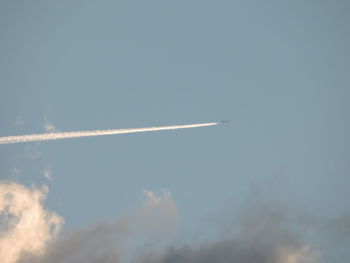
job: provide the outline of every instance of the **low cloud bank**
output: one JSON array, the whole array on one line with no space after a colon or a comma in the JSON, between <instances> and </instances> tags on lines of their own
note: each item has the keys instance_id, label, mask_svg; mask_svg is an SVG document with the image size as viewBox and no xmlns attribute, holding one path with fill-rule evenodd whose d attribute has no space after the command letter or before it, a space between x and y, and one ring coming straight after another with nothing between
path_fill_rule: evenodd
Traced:
<instances>
[{"instance_id":1,"label":"low cloud bank","mask_svg":"<svg viewBox=\"0 0 350 263\"><path fill-rule=\"evenodd\" d=\"M47 245L45 254L22 253L22 258L17 262L24 263L76 263L80 262L89 263L116 263L121 262L127 258L134 257L129 253L134 253L135 245L135 240L144 237L149 239L167 236L171 234L175 229L179 221L179 216L177 208L169 190L163 190L158 194L148 190L144 190L146 198L143 205L134 212L121 216L120 219L113 223L105 222L97 224L86 229L75 231L56 240L53 240Z\"/></svg>"},{"instance_id":2,"label":"low cloud bank","mask_svg":"<svg viewBox=\"0 0 350 263\"><path fill-rule=\"evenodd\" d=\"M173 263L177 262L186 263L224 263L228 262L247 263L296 263L317 262L320 258L319 253L303 240L302 235L298 230L294 230L285 210L277 205L260 203L252 210L248 209L240 214L237 220L233 220L232 224L226 227L228 234L219 237L216 241L202 244L194 244L172 247L162 252L157 251L153 252L147 252L137 257L134 262L137 263Z\"/></svg>"},{"instance_id":3,"label":"low cloud bank","mask_svg":"<svg viewBox=\"0 0 350 263\"><path fill-rule=\"evenodd\" d=\"M28 187L15 183L5 182L0 184L0 258L3 263L118 263L122 262L143 263L213 263L235 262L240 263L294 263L343 262L344 257L333 256L335 249L347 255L345 247L350 239L350 235L348 229L350 216L346 213L339 217L327 221L313 220L312 215L298 214L292 212L287 208L274 202L269 202L254 198L245 204L242 210L237 212L232 218L221 225L223 229L217 237L205 242L198 243L164 245L161 241L173 234L179 222L179 212L170 192L166 190L156 193L152 191L144 190L145 199L142 205L134 211L121 216L114 222L102 222L84 229L76 230L57 238L63 224L63 218L55 213L44 208L43 203L48 192L47 187L38 188L34 186ZM307 235L311 230L319 233L329 233L320 239L332 241L326 246L312 246L321 242L316 242ZM342 240L341 244L333 241Z\"/></svg>"}]
</instances>

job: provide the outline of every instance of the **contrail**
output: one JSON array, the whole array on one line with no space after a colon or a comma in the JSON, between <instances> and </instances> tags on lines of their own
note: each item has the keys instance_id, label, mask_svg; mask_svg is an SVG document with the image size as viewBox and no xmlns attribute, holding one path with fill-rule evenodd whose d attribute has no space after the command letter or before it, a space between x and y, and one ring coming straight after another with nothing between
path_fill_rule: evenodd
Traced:
<instances>
[{"instance_id":1,"label":"contrail","mask_svg":"<svg viewBox=\"0 0 350 263\"><path fill-rule=\"evenodd\" d=\"M208 123L191 124L181 125L166 126L150 127L139 128L119 129L98 130L90 131L84 131L62 132L58 132L38 134L30 134L26 135L12 136L0 137L0 144L20 143L24 142L43 141L64 139L77 138L94 136L98 136L120 134L144 132L159 131L164 130L172 130L188 128L194 128L201 127L212 126L220 124L220 122L210 122Z\"/></svg>"}]
</instances>

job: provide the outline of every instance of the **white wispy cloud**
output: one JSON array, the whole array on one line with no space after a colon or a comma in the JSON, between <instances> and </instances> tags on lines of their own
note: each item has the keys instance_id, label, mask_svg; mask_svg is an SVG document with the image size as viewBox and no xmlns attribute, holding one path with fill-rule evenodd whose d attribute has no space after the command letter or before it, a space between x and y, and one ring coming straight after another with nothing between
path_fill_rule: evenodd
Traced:
<instances>
[{"instance_id":1,"label":"white wispy cloud","mask_svg":"<svg viewBox=\"0 0 350 263\"><path fill-rule=\"evenodd\" d=\"M56 132L58 131L53 123L48 121L48 119L46 115L45 114L44 119L45 120L43 126L43 127L45 131L45 132L50 133Z\"/></svg>"},{"instance_id":2,"label":"white wispy cloud","mask_svg":"<svg viewBox=\"0 0 350 263\"><path fill-rule=\"evenodd\" d=\"M50 166L49 166L45 167L45 168L43 172L43 176L47 179L51 181L53 180L52 174L52 170Z\"/></svg>"}]
</instances>

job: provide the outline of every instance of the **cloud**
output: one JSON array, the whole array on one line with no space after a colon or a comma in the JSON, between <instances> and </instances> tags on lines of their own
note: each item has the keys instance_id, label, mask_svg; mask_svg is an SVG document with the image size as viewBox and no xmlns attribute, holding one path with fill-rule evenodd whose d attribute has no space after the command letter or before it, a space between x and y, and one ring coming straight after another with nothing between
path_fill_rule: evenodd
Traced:
<instances>
[{"instance_id":1,"label":"cloud","mask_svg":"<svg viewBox=\"0 0 350 263\"><path fill-rule=\"evenodd\" d=\"M50 168L49 166L45 168L43 174L43 176L47 179L51 181L53 180L52 175L52 171L51 166Z\"/></svg>"},{"instance_id":2,"label":"cloud","mask_svg":"<svg viewBox=\"0 0 350 263\"><path fill-rule=\"evenodd\" d=\"M76 263L80 262L89 263L116 263L121 262L123 258L133 251L134 246L133 241L144 235L150 236L169 234L176 226L178 222L178 214L176 206L172 198L170 191L164 189L158 196L155 192L144 190L146 199L143 205L136 211L123 216L116 222L112 223L106 222L100 223L82 230L75 231L52 242L48 245L44 254L38 255L29 254L23 255L20 261L22 263Z\"/></svg>"},{"instance_id":3,"label":"cloud","mask_svg":"<svg viewBox=\"0 0 350 263\"><path fill-rule=\"evenodd\" d=\"M249 243L238 240L225 240L209 244L205 244L198 247L186 246L178 248L172 248L162 254L152 253L140 256L135 262L140 263L171 263L175 262L188 263L224 263L228 262L251 263L289 263L314 262L318 257L317 253L313 252L308 246L301 247L299 248L280 245L279 246L270 244L258 244L254 242Z\"/></svg>"},{"instance_id":4,"label":"cloud","mask_svg":"<svg viewBox=\"0 0 350 263\"><path fill-rule=\"evenodd\" d=\"M225 225L226 233L221 234L207 242L183 243L177 243L167 246L160 242L173 233L179 222L179 212L170 191L164 189L158 193L144 189L145 199L142 205L134 211L121 216L114 222L101 222L89 227L72 231L60 237L56 237L63 223L63 219L57 215L44 209L43 202L47 193L47 188L26 187L15 183L2 183L0 187L0 215L1 221L0 258L9 263L117 263L121 262L144 263L214 263L228 262L251 263L315 263L321 261L321 254L313 247L304 234L304 225L288 208L273 201L266 201L258 196L248 199L241 210L237 210L235 215L230 224ZM334 225L342 229L348 225L348 215L338 219Z\"/></svg>"},{"instance_id":5,"label":"cloud","mask_svg":"<svg viewBox=\"0 0 350 263\"><path fill-rule=\"evenodd\" d=\"M43 254L46 244L55 237L62 227L63 219L55 213L47 211L43 206L43 202L48 192L48 188L44 187L40 189L33 186L29 188L19 184L11 182L0 182L0 256L2 262L11 263L16 263L22 253L31 253L37 255Z\"/></svg>"},{"instance_id":6,"label":"cloud","mask_svg":"<svg viewBox=\"0 0 350 263\"><path fill-rule=\"evenodd\" d=\"M146 199L142 207L135 212L123 216L118 220L117 225L118 228L129 232L130 234L135 233L145 235L150 235L156 237L161 236L165 236L169 234L175 229L179 222L179 213L175 203L172 198L171 192L168 190L162 190L158 196L155 192L148 190L143 190L146 197Z\"/></svg>"},{"instance_id":7,"label":"cloud","mask_svg":"<svg viewBox=\"0 0 350 263\"><path fill-rule=\"evenodd\" d=\"M91 263L117 263L122 262L145 263L214 263L228 262L251 263L304 263L318 262L320 255L310 244L304 240L302 233L298 230L298 226L291 222L288 210L284 207L274 203L260 201L248 203L249 207L245 207L236 218L232 220L231 228L235 228L239 231L229 231L229 235L221 235L215 241L199 244L175 245L165 248L161 246L150 248L146 246L135 248L133 242L143 236L150 238L157 235L162 237L171 233L177 226L179 219L178 211L169 191L164 189L158 196L155 192L145 190L146 201L137 211L122 216L116 223L100 223L88 228L73 232L53 242L48 246L45 254L37 256L27 256L22 258L21 263L76 263L80 262Z\"/></svg>"},{"instance_id":8,"label":"cloud","mask_svg":"<svg viewBox=\"0 0 350 263\"><path fill-rule=\"evenodd\" d=\"M323 225L323 228L326 230L329 237L330 242L335 243L339 246L340 244L345 245L347 245L348 250L350 247L350 212L345 212L340 215L331 219L327 220Z\"/></svg>"},{"instance_id":9,"label":"cloud","mask_svg":"<svg viewBox=\"0 0 350 263\"><path fill-rule=\"evenodd\" d=\"M313 249L311 245L303 241L302 234L293 230L294 226L290 225L288 219L286 210L273 204L259 203L258 205L249 207L239 215L238 220L233 220L232 228L235 227L239 230L234 234L230 234L230 236L219 236L216 241L199 244L194 244L179 246L174 246L160 252L158 251L147 252L137 256L134 263L171 263L175 262L188 263L209 263L213 262L218 263L230 262L249 263L297 263L316 262L320 257L319 253Z\"/></svg>"},{"instance_id":10,"label":"cloud","mask_svg":"<svg viewBox=\"0 0 350 263\"><path fill-rule=\"evenodd\" d=\"M45 253L41 255L37 255L29 254L23 255L19 262L24 263L76 263L84 262L88 263L92 262L115 263L119 262L120 255L123 244L119 244L118 233L116 228L113 224L105 223L100 223L100 224L81 230L77 230L56 240L47 246Z\"/></svg>"},{"instance_id":11,"label":"cloud","mask_svg":"<svg viewBox=\"0 0 350 263\"><path fill-rule=\"evenodd\" d=\"M50 133L57 132L57 130L54 124L48 121L46 114L44 117L45 121L43 127L45 131L46 132Z\"/></svg>"},{"instance_id":12,"label":"cloud","mask_svg":"<svg viewBox=\"0 0 350 263\"><path fill-rule=\"evenodd\" d=\"M53 123L45 123L44 126L44 130L47 132L55 132L57 131Z\"/></svg>"}]
</instances>

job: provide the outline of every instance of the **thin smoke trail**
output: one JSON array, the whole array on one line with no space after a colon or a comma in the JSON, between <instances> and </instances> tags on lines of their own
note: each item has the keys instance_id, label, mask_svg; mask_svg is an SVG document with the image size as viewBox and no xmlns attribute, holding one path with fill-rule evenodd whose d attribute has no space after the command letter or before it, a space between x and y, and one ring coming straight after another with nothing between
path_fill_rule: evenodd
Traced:
<instances>
[{"instance_id":1,"label":"thin smoke trail","mask_svg":"<svg viewBox=\"0 0 350 263\"><path fill-rule=\"evenodd\" d=\"M166 130L172 130L188 128L193 128L211 126L217 125L221 122L210 122L208 123L191 124L183 125L164 126L152 127L139 128L119 129L100 130L88 131L59 132L48 133L38 134L33 134L14 136L10 136L0 137L0 144L20 143L24 142L43 141L63 139L76 138L95 136L97 136L132 133L145 132L157 131Z\"/></svg>"}]
</instances>

